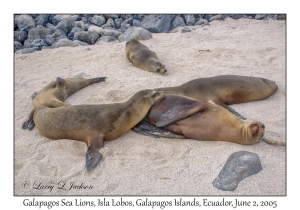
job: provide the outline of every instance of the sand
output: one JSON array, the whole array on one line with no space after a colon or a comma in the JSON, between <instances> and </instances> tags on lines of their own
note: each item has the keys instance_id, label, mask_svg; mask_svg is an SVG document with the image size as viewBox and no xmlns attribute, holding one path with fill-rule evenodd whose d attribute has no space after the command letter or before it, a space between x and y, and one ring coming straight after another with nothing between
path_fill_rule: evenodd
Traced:
<instances>
[{"instance_id":1,"label":"sand","mask_svg":"<svg viewBox=\"0 0 300 210\"><path fill-rule=\"evenodd\" d=\"M86 172L85 163L86 143L70 140L52 140L40 135L36 128L31 131L20 129L32 109L31 94L59 76L65 78L81 74L86 78L107 76L106 82L94 84L77 92L65 101L71 105L82 104L98 104L124 102L138 90L179 85L192 79L227 74L262 77L275 81L278 86L278 91L266 100L233 105L231 106L250 121L259 121L264 123L266 127L265 138L286 142L286 21L278 21L270 20L264 21L241 19L237 20L225 19L225 21L213 21L210 26L192 26L190 33L181 33L181 27L170 33L153 34L153 39L141 41L155 52L167 67L168 73L164 75L157 74L136 68L125 57L125 42L101 42L91 46L65 47L54 49L47 49L29 54L15 54L14 61L14 189L14 195L162 195L185 195L202 196L219 195L223 196L240 195L286 195L286 148L269 145L263 142L248 146L225 142L200 141L187 139L183 140L162 138L157 139L140 135L132 131L113 141L105 142L105 147L101 149L103 158L98 166L91 172ZM257 153L264 169L259 173L243 180L235 191L227 192L216 189L212 184L230 155L238 151L247 151ZM82 187L69 189L72 184Z\"/></svg>"}]
</instances>

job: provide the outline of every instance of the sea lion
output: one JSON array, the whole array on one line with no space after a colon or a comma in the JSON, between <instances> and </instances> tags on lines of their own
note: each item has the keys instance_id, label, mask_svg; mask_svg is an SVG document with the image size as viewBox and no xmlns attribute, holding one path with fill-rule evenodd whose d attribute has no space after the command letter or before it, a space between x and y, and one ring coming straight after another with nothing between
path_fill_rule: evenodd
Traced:
<instances>
[{"instance_id":1,"label":"sea lion","mask_svg":"<svg viewBox=\"0 0 300 210\"><path fill-rule=\"evenodd\" d=\"M202 102L188 97L170 94L166 94L165 98L158 103L151 107L147 115L141 123L143 127L147 122L156 127L160 127L163 132L163 137L180 138L186 138L198 140L224 141L247 145L256 143L262 139L264 134L265 128L264 124L260 122L245 122L224 108L211 102ZM161 132L156 129L142 127L143 132L155 134L159 136ZM165 136L166 132L170 132L178 136ZM138 131L140 127L138 125L135 131Z\"/></svg>"},{"instance_id":2,"label":"sea lion","mask_svg":"<svg viewBox=\"0 0 300 210\"><path fill-rule=\"evenodd\" d=\"M51 82L46 85L40 92L32 94L32 104L34 108L31 112L27 121L22 124L22 129L27 129L32 130L34 126L33 119L33 115L36 109L41 106L45 106L55 108L53 107L67 106L68 104L64 102L66 98L79 90L92 84L100 82L105 81L106 77L99 77L90 79L78 78L68 78L64 79L57 77L56 81Z\"/></svg>"},{"instance_id":3,"label":"sea lion","mask_svg":"<svg viewBox=\"0 0 300 210\"><path fill-rule=\"evenodd\" d=\"M86 142L88 149L86 156L86 166L87 170L93 169L102 157L102 154L98 150L104 146L104 141L112 140L117 138L124 134L128 131L144 118L152 105L164 98L164 94L162 91L146 90L142 90L133 95L128 101L121 103L94 105L85 105L65 106L54 108L43 106L38 107L34 113L33 119L37 129L44 136L51 139L72 139Z\"/></svg>"},{"instance_id":4,"label":"sea lion","mask_svg":"<svg viewBox=\"0 0 300 210\"><path fill-rule=\"evenodd\" d=\"M167 94L173 94L186 96L202 101L211 101L217 104L238 115L236 112L226 105L248 102L265 99L273 94L278 88L276 84L272 81L267 79L255 77L246 76L230 75L221 75L218 76L203 78L194 79L179 86L172 87L158 88L155 90L163 91ZM240 118L245 119L241 115Z\"/></svg>"},{"instance_id":5,"label":"sea lion","mask_svg":"<svg viewBox=\"0 0 300 210\"><path fill-rule=\"evenodd\" d=\"M168 71L165 67L161 62L155 52L151 51L148 47L144 45L135 39L132 39L126 43L126 55L130 62L135 66L142 69L152 72L156 72L162 74Z\"/></svg>"}]
</instances>

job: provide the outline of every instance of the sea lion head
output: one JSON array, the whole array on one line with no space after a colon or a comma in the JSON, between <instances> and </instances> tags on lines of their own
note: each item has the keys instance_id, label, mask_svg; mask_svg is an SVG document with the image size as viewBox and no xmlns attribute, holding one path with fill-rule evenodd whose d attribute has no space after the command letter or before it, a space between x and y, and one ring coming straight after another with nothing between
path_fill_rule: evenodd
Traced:
<instances>
[{"instance_id":1,"label":"sea lion head","mask_svg":"<svg viewBox=\"0 0 300 210\"><path fill-rule=\"evenodd\" d=\"M165 65L164 65L160 62L156 62L153 68L154 68L153 71L158 73L162 74L167 72L167 69L165 69Z\"/></svg>"},{"instance_id":2,"label":"sea lion head","mask_svg":"<svg viewBox=\"0 0 300 210\"><path fill-rule=\"evenodd\" d=\"M155 104L158 103L165 98L165 93L163 91L159 91L153 90L143 98L148 99L149 99L149 100L152 106L153 105Z\"/></svg>"},{"instance_id":3,"label":"sea lion head","mask_svg":"<svg viewBox=\"0 0 300 210\"><path fill-rule=\"evenodd\" d=\"M244 143L247 144L253 144L258 142L263 138L265 130L265 127L263 123L257 122L253 122L251 123L247 123L245 127L244 128Z\"/></svg>"}]
</instances>

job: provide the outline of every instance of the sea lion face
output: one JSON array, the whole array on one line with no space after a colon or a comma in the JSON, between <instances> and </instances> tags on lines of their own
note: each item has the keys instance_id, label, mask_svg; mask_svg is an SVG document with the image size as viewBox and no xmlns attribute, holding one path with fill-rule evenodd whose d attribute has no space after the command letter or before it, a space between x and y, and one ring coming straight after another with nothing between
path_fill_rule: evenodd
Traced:
<instances>
[{"instance_id":1,"label":"sea lion face","mask_svg":"<svg viewBox=\"0 0 300 210\"><path fill-rule=\"evenodd\" d=\"M160 62L156 62L156 64L154 68L154 72L156 72L162 74L168 71L167 70L166 68L165 70L165 65L164 65Z\"/></svg>"},{"instance_id":2,"label":"sea lion face","mask_svg":"<svg viewBox=\"0 0 300 210\"><path fill-rule=\"evenodd\" d=\"M149 99L149 100L151 104L152 105L156 103L158 103L165 98L165 93L162 91L158 91L152 90L150 94L147 95L143 98Z\"/></svg>"},{"instance_id":3,"label":"sea lion face","mask_svg":"<svg viewBox=\"0 0 300 210\"><path fill-rule=\"evenodd\" d=\"M245 129L245 140L247 144L253 144L260 141L263 137L264 135L265 127L263 123L257 122L252 122L247 124L244 129Z\"/></svg>"}]
</instances>

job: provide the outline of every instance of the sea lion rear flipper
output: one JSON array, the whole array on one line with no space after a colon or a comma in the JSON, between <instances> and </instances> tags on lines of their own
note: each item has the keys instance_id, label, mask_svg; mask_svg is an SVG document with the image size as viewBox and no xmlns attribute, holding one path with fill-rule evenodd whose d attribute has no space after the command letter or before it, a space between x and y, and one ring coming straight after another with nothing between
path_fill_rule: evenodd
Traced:
<instances>
[{"instance_id":1,"label":"sea lion rear flipper","mask_svg":"<svg viewBox=\"0 0 300 210\"><path fill-rule=\"evenodd\" d=\"M99 152L99 148L100 149L104 146L103 137L101 136L102 137L97 137L88 142L88 150L86 154L86 167L88 171L92 170L98 163L101 159L103 155Z\"/></svg>"},{"instance_id":2,"label":"sea lion rear flipper","mask_svg":"<svg viewBox=\"0 0 300 210\"><path fill-rule=\"evenodd\" d=\"M214 101L214 103L226 109L235 115L239 118L243 120L246 120L247 118L238 113L238 112L224 103L225 102L219 101Z\"/></svg>"},{"instance_id":3,"label":"sea lion rear flipper","mask_svg":"<svg viewBox=\"0 0 300 210\"><path fill-rule=\"evenodd\" d=\"M157 127L162 127L177 121L185 118L189 116L198 112L204 111L207 107L207 105L197 101L190 104L181 105L175 106L168 110L168 111L161 115L156 124Z\"/></svg>"}]
</instances>

